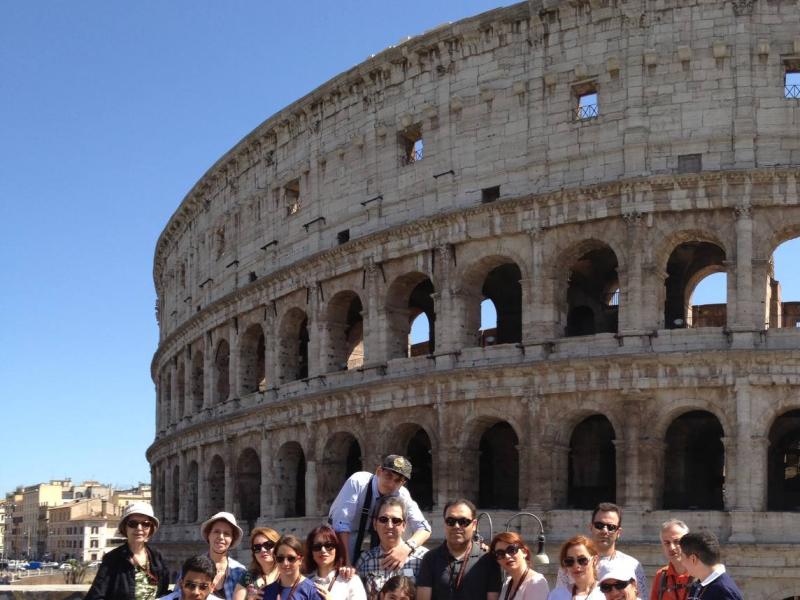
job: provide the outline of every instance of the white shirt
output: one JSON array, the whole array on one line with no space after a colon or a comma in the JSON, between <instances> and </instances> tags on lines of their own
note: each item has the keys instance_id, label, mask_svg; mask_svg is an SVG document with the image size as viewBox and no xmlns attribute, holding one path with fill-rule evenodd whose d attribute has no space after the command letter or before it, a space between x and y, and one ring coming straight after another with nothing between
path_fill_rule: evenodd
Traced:
<instances>
[{"instance_id":1,"label":"white shirt","mask_svg":"<svg viewBox=\"0 0 800 600\"><path fill-rule=\"evenodd\" d=\"M549 587L545 577L541 574L531 570L524 581L520 584L512 600L547 600L549 591ZM498 599L504 600L509 592L508 588L511 584L511 577L506 577Z\"/></svg>"},{"instance_id":2,"label":"white shirt","mask_svg":"<svg viewBox=\"0 0 800 600\"><path fill-rule=\"evenodd\" d=\"M699 583L703 587L708 585L724 573L726 572L726 567L722 564L718 564L713 567L712 572L703 580Z\"/></svg>"},{"instance_id":3,"label":"white shirt","mask_svg":"<svg viewBox=\"0 0 800 600\"><path fill-rule=\"evenodd\" d=\"M551 591L548 597L548 600L573 600L572 589L571 584L569 588L560 585ZM584 597L587 600L605 600L605 595L599 590L599 584L595 584L595 585L588 595Z\"/></svg>"},{"instance_id":4,"label":"white shirt","mask_svg":"<svg viewBox=\"0 0 800 600\"><path fill-rule=\"evenodd\" d=\"M323 578L319 576L316 572L311 573L308 577L315 583L327 590L330 589L330 593L333 600L366 600L366 593L362 582L358 575L353 575L349 580L345 581L342 577L338 575L338 570L333 570L327 577ZM334 585L330 588L332 581Z\"/></svg>"}]
</instances>

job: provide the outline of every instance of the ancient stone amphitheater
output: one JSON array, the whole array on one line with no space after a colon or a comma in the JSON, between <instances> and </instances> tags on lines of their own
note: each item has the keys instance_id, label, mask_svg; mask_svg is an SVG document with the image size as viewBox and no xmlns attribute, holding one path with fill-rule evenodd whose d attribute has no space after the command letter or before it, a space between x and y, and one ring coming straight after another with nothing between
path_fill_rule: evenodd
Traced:
<instances>
[{"instance_id":1,"label":"ancient stone amphitheater","mask_svg":"<svg viewBox=\"0 0 800 600\"><path fill-rule=\"evenodd\" d=\"M495 531L518 509L544 518L551 558L561 540L588 527L590 505L612 499L625 506L623 549L642 558L650 573L662 561L657 542L660 523L673 515L716 532L725 543L725 561L749 597L779 600L800 596L800 475L800 338L797 304L782 303L771 260L775 246L800 234L800 91L792 79L800 67L800 9L796 0L530 0L438 28L385 51L334 78L265 121L217 162L183 199L158 240L154 263L161 340L151 366L157 389L157 433L149 453L158 513L165 517L159 540L178 555L197 539L197 524L217 509L233 510L243 521L303 532L323 515L347 473L362 467L371 470L388 451L410 455L416 469L411 492L435 514L448 498L467 495L493 516ZM726 273L727 303L714 306L691 306L697 282L716 272ZM489 302L497 313L496 325L483 322L481 307ZM408 337L413 320L423 323L420 341Z\"/></svg>"}]
</instances>

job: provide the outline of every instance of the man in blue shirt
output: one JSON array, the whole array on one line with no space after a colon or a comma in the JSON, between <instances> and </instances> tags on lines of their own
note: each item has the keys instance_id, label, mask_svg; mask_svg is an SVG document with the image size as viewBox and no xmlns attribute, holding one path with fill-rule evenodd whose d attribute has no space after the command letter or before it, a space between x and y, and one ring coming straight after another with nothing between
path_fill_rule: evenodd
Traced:
<instances>
[{"instance_id":1,"label":"man in blue shirt","mask_svg":"<svg viewBox=\"0 0 800 600\"><path fill-rule=\"evenodd\" d=\"M700 598L704 600L743 600L743 595L733 580L727 573L724 565L720 563L720 548L718 539L714 534L708 531L689 532L680 538L681 556L681 562L695 581L689 591L688 600L696 600Z\"/></svg>"}]
</instances>

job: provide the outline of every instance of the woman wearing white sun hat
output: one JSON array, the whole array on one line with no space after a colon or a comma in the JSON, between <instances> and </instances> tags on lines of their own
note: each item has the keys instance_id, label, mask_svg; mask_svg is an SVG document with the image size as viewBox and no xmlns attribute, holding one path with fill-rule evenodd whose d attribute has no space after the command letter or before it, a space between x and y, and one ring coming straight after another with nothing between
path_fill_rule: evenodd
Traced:
<instances>
[{"instance_id":1,"label":"woman wearing white sun hat","mask_svg":"<svg viewBox=\"0 0 800 600\"><path fill-rule=\"evenodd\" d=\"M242 530L238 525L233 514L223 511L215 514L202 523L200 530L203 538L209 545L209 556L215 564L216 568L213 588L210 598L216 597L231 600L233 596L236 585L246 571L246 566L229 556L229 552L239 543L243 534Z\"/></svg>"}]
</instances>

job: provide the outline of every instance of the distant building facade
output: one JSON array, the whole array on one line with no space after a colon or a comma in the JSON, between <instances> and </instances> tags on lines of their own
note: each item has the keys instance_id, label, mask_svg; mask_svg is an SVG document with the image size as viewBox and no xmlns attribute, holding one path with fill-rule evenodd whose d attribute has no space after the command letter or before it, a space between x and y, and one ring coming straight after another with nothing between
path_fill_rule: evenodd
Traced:
<instances>
[{"instance_id":1,"label":"distant building facade","mask_svg":"<svg viewBox=\"0 0 800 600\"><path fill-rule=\"evenodd\" d=\"M120 544L123 540L116 535L116 529L120 521L121 509L111 499L90 498L68 503L48 509L48 526L47 553L55 560L62 561L73 559L84 561L100 560L107 552Z\"/></svg>"}]
</instances>

